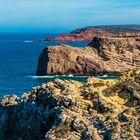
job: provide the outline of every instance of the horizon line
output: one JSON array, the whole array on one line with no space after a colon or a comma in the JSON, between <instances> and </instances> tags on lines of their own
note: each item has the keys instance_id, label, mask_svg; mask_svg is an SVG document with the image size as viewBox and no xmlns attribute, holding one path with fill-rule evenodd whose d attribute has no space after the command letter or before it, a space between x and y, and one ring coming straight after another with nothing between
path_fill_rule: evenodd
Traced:
<instances>
[{"instance_id":1,"label":"horizon line","mask_svg":"<svg viewBox=\"0 0 140 140\"><path fill-rule=\"evenodd\" d=\"M10 31L6 30L1 31L0 29L0 33L55 33L53 32L58 33L62 33L69 32L76 29L86 28L90 27L89 28L93 27L91 28L97 27L101 27L116 26L140 26L140 24L101 24L97 25L89 25L85 26L77 27L70 29L69 27L69 29L65 27L63 28L64 27L59 27L47 28L49 29L45 28L33 28L35 29L31 28L26 27L28 28L18 28L14 29L14 28L9 29L9 30Z\"/></svg>"}]
</instances>

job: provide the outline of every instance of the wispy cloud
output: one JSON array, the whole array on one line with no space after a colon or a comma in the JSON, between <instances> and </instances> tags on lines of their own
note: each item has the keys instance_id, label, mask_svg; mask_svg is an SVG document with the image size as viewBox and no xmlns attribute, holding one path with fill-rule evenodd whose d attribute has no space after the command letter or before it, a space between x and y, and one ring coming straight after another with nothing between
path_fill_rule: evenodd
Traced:
<instances>
[{"instance_id":1,"label":"wispy cloud","mask_svg":"<svg viewBox=\"0 0 140 140\"><path fill-rule=\"evenodd\" d=\"M83 26L102 24L129 24L134 23L139 24L140 22L139 16L140 12L140 1L138 0L83 0L30 0L0 0L0 31L2 27L3 28L7 29L11 28L15 29L16 28L31 28L29 27L38 28L51 28L58 27L71 28L71 29L76 27Z\"/></svg>"}]
</instances>

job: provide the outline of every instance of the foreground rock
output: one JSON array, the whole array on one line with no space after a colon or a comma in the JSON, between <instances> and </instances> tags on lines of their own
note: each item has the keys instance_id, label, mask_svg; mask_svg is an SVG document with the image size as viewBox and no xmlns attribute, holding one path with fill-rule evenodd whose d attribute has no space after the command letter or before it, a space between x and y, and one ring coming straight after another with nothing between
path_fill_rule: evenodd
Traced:
<instances>
[{"instance_id":1,"label":"foreground rock","mask_svg":"<svg viewBox=\"0 0 140 140\"><path fill-rule=\"evenodd\" d=\"M21 97L17 97L16 95L11 95L3 97L0 102L0 138L3 140L70 140L136 140L140 139L140 70L134 70L136 71L125 73L119 80L103 80L95 78L90 78L84 83L73 81L68 81L56 80L40 86L33 88L32 92L26 93Z\"/></svg>"},{"instance_id":2,"label":"foreground rock","mask_svg":"<svg viewBox=\"0 0 140 140\"><path fill-rule=\"evenodd\" d=\"M137 67L140 67L140 49L139 40L136 38L122 38L124 37L117 38L109 37L111 38L99 37L95 37L89 44L89 46L82 48L77 48L70 46L62 44L58 46L45 48L41 54L39 58L37 71L37 75L67 75L71 74L76 75L96 75L101 74L99 75L107 74L111 75L115 74L118 75L123 72L131 69L131 70Z\"/></svg>"}]
</instances>

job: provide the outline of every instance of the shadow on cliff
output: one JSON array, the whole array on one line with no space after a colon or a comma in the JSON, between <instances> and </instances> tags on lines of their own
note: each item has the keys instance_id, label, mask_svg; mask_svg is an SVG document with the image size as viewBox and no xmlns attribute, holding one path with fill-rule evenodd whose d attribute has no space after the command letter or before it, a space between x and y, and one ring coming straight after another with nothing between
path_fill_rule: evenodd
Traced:
<instances>
[{"instance_id":1,"label":"shadow on cliff","mask_svg":"<svg viewBox=\"0 0 140 140\"><path fill-rule=\"evenodd\" d=\"M45 47L39 57L38 62L37 71L36 72L37 76L39 76L46 75L47 71L46 72L48 65L49 58L48 55L48 46L46 49Z\"/></svg>"},{"instance_id":2,"label":"shadow on cliff","mask_svg":"<svg viewBox=\"0 0 140 140\"><path fill-rule=\"evenodd\" d=\"M33 99L32 100L33 96L31 96L25 101L21 101L14 105L8 105L8 103L5 104L5 106L0 105L0 138L3 140L44 140L45 138L46 133L52 128L55 126L57 126L61 121L61 111L59 107L55 107L57 106L57 102L56 99L51 96L51 94L41 94L36 96L38 97L34 100Z\"/></svg>"},{"instance_id":3,"label":"shadow on cliff","mask_svg":"<svg viewBox=\"0 0 140 140\"><path fill-rule=\"evenodd\" d=\"M105 89L103 92L104 96L108 97L111 96L116 96L116 95L120 98L124 99L126 101L124 105L127 107L133 107L139 105L140 105L140 99L139 95L140 85L140 79L136 80L137 79L131 79L117 83L114 85L110 87Z\"/></svg>"}]
</instances>

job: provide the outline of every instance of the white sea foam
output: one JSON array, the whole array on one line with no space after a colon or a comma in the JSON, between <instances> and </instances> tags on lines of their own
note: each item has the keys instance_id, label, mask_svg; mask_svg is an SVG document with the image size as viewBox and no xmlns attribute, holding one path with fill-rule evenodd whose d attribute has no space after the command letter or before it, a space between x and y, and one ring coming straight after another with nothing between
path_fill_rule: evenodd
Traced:
<instances>
[{"instance_id":1,"label":"white sea foam","mask_svg":"<svg viewBox=\"0 0 140 140\"><path fill-rule=\"evenodd\" d=\"M57 79L62 78L91 78L89 77L93 78L92 77L102 78L100 79L105 78L109 79L114 77L115 78L114 76L102 75L104 76L75 76L71 74L69 75L60 75L46 76L28 76L29 78L36 79L54 79L59 78Z\"/></svg>"},{"instance_id":2,"label":"white sea foam","mask_svg":"<svg viewBox=\"0 0 140 140\"><path fill-rule=\"evenodd\" d=\"M28 76L29 78L36 79L43 79L50 78L54 78L56 76Z\"/></svg>"},{"instance_id":3,"label":"white sea foam","mask_svg":"<svg viewBox=\"0 0 140 140\"><path fill-rule=\"evenodd\" d=\"M73 77L73 75L71 74L69 74L68 77Z\"/></svg>"},{"instance_id":4,"label":"white sea foam","mask_svg":"<svg viewBox=\"0 0 140 140\"><path fill-rule=\"evenodd\" d=\"M34 41L31 40L26 40L22 42L26 43L30 43Z\"/></svg>"},{"instance_id":5,"label":"white sea foam","mask_svg":"<svg viewBox=\"0 0 140 140\"><path fill-rule=\"evenodd\" d=\"M108 77L108 75L102 75L104 76L100 76L104 78Z\"/></svg>"},{"instance_id":6,"label":"white sea foam","mask_svg":"<svg viewBox=\"0 0 140 140\"><path fill-rule=\"evenodd\" d=\"M70 77L75 78L79 78L90 77L88 76L81 76L67 75L55 75L51 76L27 76L33 79L41 79L54 78L58 78L67 77L65 78Z\"/></svg>"}]
</instances>

